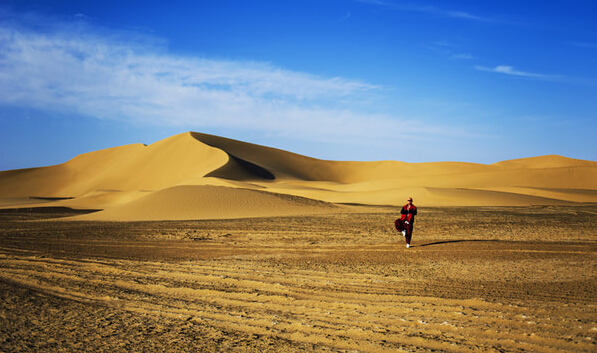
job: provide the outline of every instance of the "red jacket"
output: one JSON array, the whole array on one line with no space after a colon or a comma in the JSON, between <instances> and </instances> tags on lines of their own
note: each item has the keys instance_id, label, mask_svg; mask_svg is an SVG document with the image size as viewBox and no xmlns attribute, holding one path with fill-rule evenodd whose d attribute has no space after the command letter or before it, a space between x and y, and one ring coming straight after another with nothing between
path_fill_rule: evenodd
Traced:
<instances>
[{"instance_id":1,"label":"red jacket","mask_svg":"<svg viewBox=\"0 0 597 353\"><path fill-rule=\"evenodd\" d=\"M415 205L413 204L409 205L411 206L409 210L407 210L408 204L401 209L401 220L403 220L407 221L411 224L413 224L417 213L417 209Z\"/></svg>"}]
</instances>

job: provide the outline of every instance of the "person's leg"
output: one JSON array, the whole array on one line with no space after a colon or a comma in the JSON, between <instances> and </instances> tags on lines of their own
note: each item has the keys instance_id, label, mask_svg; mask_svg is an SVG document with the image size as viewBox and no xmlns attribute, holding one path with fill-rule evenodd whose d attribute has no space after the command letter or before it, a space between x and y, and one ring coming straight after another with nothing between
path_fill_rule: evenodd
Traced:
<instances>
[{"instance_id":1,"label":"person's leg","mask_svg":"<svg viewBox=\"0 0 597 353\"><path fill-rule=\"evenodd\" d=\"M412 224L408 224L407 226L406 224L406 238L405 236L406 243L409 247L411 241L413 229L413 225Z\"/></svg>"}]
</instances>

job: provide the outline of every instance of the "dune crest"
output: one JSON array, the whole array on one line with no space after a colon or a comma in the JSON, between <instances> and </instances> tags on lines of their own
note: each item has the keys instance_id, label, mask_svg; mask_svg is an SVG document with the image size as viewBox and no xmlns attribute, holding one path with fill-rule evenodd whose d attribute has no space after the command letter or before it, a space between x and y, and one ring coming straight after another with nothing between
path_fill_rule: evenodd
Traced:
<instances>
[{"instance_id":1,"label":"dune crest","mask_svg":"<svg viewBox=\"0 0 597 353\"><path fill-rule=\"evenodd\" d=\"M82 154L60 165L0 172L0 208L31 207L52 205L84 209L100 209L104 211L82 217L86 219L127 220L234 218L329 212L338 211L328 203L343 203L377 205L401 205L408 194L421 206L463 206L550 205L597 202L597 162L580 160L553 155L503 161L489 165L457 162L409 163L394 161L365 162L320 160L273 148L195 132L186 132L148 145L132 144Z\"/></svg>"}]
</instances>

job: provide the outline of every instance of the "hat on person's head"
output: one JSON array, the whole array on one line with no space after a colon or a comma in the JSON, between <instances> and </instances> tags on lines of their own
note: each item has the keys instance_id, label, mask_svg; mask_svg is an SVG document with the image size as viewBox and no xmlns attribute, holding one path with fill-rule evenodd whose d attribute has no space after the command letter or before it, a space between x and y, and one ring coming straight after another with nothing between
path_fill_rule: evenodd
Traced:
<instances>
[{"instance_id":1,"label":"hat on person's head","mask_svg":"<svg viewBox=\"0 0 597 353\"><path fill-rule=\"evenodd\" d=\"M413 201L412 197L409 197L408 196L407 201L411 201L412 202Z\"/></svg>"}]
</instances>

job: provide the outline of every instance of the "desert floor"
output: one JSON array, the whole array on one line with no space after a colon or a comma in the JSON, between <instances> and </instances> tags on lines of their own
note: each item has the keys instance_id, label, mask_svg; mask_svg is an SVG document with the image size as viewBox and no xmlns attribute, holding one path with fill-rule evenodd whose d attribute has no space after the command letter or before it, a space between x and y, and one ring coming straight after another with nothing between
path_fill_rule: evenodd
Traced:
<instances>
[{"instance_id":1,"label":"desert floor","mask_svg":"<svg viewBox=\"0 0 597 353\"><path fill-rule=\"evenodd\" d=\"M597 205L548 207L420 208L411 249L406 249L402 238L393 228L396 208L362 208L362 212L330 215L211 221L185 221L120 223L63 221L55 217L68 215L63 209L0 211L0 352L66 352L79 351L142 352L157 351L196 352L339 351L380 352L407 351L596 352L597 346Z\"/></svg>"}]
</instances>

